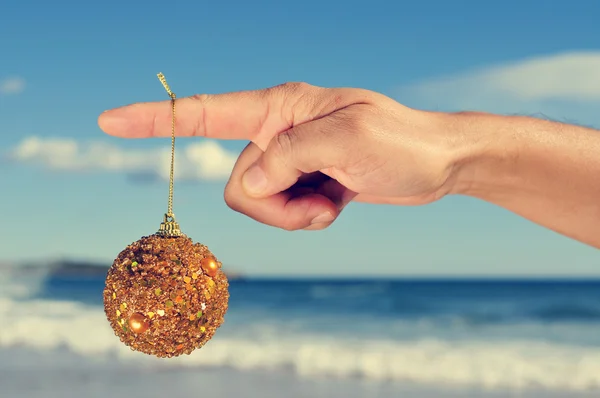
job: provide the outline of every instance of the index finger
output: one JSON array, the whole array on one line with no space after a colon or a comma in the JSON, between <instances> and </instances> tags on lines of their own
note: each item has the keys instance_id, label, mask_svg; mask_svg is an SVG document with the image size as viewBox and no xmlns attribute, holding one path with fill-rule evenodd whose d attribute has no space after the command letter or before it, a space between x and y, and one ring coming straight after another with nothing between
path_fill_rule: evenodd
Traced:
<instances>
[{"instance_id":1,"label":"index finger","mask_svg":"<svg viewBox=\"0 0 600 398\"><path fill-rule=\"evenodd\" d=\"M176 135L181 136L198 136L219 139L234 139L251 140L265 146L273 136L294 126L328 114L352 103L352 96L347 95L349 89L327 89L302 83L288 83L263 90L245 91L213 95L198 95L176 100ZM138 103L107 111L100 115L98 122L101 129L111 135L126 138L166 137L171 135L172 112L170 100L156 102Z\"/></svg>"}]
</instances>

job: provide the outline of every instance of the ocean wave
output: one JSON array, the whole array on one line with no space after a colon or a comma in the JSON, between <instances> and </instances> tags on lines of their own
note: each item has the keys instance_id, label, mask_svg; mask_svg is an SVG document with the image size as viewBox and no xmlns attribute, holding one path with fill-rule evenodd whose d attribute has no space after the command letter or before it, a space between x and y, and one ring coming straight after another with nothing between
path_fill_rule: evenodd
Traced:
<instances>
[{"instance_id":1,"label":"ocean wave","mask_svg":"<svg viewBox=\"0 0 600 398\"><path fill-rule=\"evenodd\" d=\"M564 302L566 303L546 304L539 304L532 309L522 308L509 311L489 311L458 313L449 316L442 314L437 317L439 320L450 319L464 323L466 325L479 326L491 326L495 327L506 324L513 324L516 322L537 322L555 324L559 323L563 324L570 323L600 323L600 304L572 302Z\"/></svg>"},{"instance_id":2,"label":"ocean wave","mask_svg":"<svg viewBox=\"0 0 600 398\"><path fill-rule=\"evenodd\" d=\"M563 322L568 321L600 321L600 303L594 303L596 305L579 303L565 303L563 304L557 304L549 306L545 306L532 311L530 315L533 318L539 319L543 321L554 322L559 321Z\"/></svg>"},{"instance_id":3,"label":"ocean wave","mask_svg":"<svg viewBox=\"0 0 600 398\"><path fill-rule=\"evenodd\" d=\"M570 390L600 389L600 350L586 350L578 347L541 344L534 342L473 342L460 344L437 340L405 341L363 341L323 338L319 336L296 337L274 341L254 341L247 339L217 339L204 349L202 353L182 359L179 363L191 366L229 366L240 369L270 368L288 368L303 376L313 377L364 378L374 380L400 381L431 385L449 385L495 389L519 389L536 388Z\"/></svg>"},{"instance_id":4,"label":"ocean wave","mask_svg":"<svg viewBox=\"0 0 600 398\"><path fill-rule=\"evenodd\" d=\"M311 286L309 293L311 297L318 299L344 299L362 297L371 298L373 295L385 293L389 292L389 283L381 282L372 282L367 284L363 283L348 283L343 285L337 284L317 283Z\"/></svg>"},{"instance_id":5,"label":"ocean wave","mask_svg":"<svg viewBox=\"0 0 600 398\"><path fill-rule=\"evenodd\" d=\"M243 326L242 335L237 324L235 328L237 334L225 329L216 335L205 347L189 356L167 360L160 360L130 351L114 335L107 323L102 309L75 302L38 300L30 301L0 298L0 347L25 347L37 349L65 349L95 360L104 358L138 362L140 366L165 367L181 366L202 368L229 367L243 370L258 369L288 369L301 376L311 377L359 378L410 382L421 384L449 385L495 389L516 389L537 388L571 390L600 389L600 346L591 347L523 340L506 340L486 341L474 339L468 341L452 341L439 338L418 338L399 340L384 338L363 338L305 331L284 331L275 323L258 322Z\"/></svg>"},{"instance_id":6,"label":"ocean wave","mask_svg":"<svg viewBox=\"0 0 600 398\"><path fill-rule=\"evenodd\" d=\"M32 297L39 293L43 288L43 283L48 273L47 268L37 267L32 267L26 268L8 265L4 265L0 270L0 297L10 297L23 299Z\"/></svg>"},{"instance_id":7,"label":"ocean wave","mask_svg":"<svg viewBox=\"0 0 600 398\"><path fill-rule=\"evenodd\" d=\"M479 305L447 304L444 300L427 300L427 294L416 298L407 294L394 297L384 282L363 286L350 284L339 287L322 283L297 290L295 296L279 289L257 289L263 296L255 298L256 289L239 295L238 306L232 306L222 329L204 348L187 357L159 360L131 351L120 342L108 325L98 297L98 304L78 298L79 291L101 290L102 281L66 291L63 300L31 299L44 296L43 271L0 273L0 357L2 348L23 347L39 350L66 350L94 360L134 361L140 366L210 368L228 367L242 370L265 369L285 369L305 377L358 378L493 389L516 389L537 388L578 391L600 388L600 342L594 322L579 326L581 320L596 322L600 317L596 302L564 297L553 302L534 300L520 307L485 304ZM44 297L56 296L52 289ZM281 306L276 308L270 307L274 302Z\"/></svg>"}]
</instances>

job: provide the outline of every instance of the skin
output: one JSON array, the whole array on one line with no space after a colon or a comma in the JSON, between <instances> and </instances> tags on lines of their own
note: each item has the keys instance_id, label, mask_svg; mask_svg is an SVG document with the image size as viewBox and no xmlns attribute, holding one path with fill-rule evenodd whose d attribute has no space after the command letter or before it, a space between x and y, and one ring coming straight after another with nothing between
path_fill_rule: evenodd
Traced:
<instances>
[{"instance_id":1,"label":"skin","mask_svg":"<svg viewBox=\"0 0 600 398\"><path fill-rule=\"evenodd\" d=\"M251 141L238 158L225 190L225 200L231 208L263 223L288 230L322 229L330 225L350 201L399 205L422 205L436 201L447 195L467 195L498 205L547 228L600 249L600 132L592 129L520 116L507 116L470 112L453 113L431 112L408 108L385 96L371 91L351 88L323 88L301 83L288 83L267 89L214 95L199 95L177 100L176 132L180 136L197 136L218 139L238 139ZM171 131L171 101L134 104L104 112L99 119L99 125L107 134L127 138L169 137Z\"/></svg>"}]
</instances>

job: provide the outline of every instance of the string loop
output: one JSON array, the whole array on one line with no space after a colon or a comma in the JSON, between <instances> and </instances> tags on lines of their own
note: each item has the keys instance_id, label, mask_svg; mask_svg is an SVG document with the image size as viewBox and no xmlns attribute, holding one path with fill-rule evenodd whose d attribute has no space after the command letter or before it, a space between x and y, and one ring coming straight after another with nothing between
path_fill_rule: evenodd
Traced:
<instances>
[{"instance_id":1,"label":"string loop","mask_svg":"<svg viewBox=\"0 0 600 398\"><path fill-rule=\"evenodd\" d=\"M175 105L176 95L172 91L166 80L165 76L161 72L157 76L171 99L172 116L171 131L171 162L170 167L169 188L168 205L167 212L161 225L158 233L162 235L171 236L178 236L182 235L174 216L173 209L174 176L175 148L175 126L176 116Z\"/></svg>"}]
</instances>

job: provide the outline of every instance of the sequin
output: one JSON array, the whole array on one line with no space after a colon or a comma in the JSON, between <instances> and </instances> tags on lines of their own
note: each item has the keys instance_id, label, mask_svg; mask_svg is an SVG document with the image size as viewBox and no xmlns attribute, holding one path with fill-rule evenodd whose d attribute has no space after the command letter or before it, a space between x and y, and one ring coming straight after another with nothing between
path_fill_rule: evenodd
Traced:
<instances>
[{"instance_id":1,"label":"sequin","mask_svg":"<svg viewBox=\"0 0 600 398\"><path fill-rule=\"evenodd\" d=\"M150 327L150 323L146 319L143 314L137 313L133 313L130 317L128 322L129 326L133 332L137 334L141 334L147 331Z\"/></svg>"},{"instance_id":2,"label":"sequin","mask_svg":"<svg viewBox=\"0 0 600 398\"><path fill-rule=\"evenodd\" d=\"M217 275L219 268L219 266L216 260L212 257L205 257L205 258L201 260L201 267L206 274L207 275L211 277L215 277Z\"/></svg>"},{"instance_id":3,"label":"sequin","mask_svg":"<svg viewBox=\"0 0 600 398\"><path fill-rule=\"evenodd\" d=\"M214 292L215 287L215 283L212 279L208 279L207 283L208 289L212 295L213 291Z\"/></svg>"}]
</instances>

